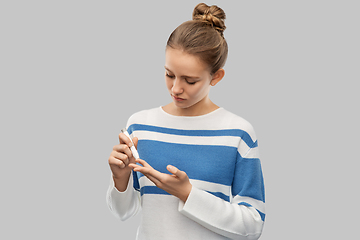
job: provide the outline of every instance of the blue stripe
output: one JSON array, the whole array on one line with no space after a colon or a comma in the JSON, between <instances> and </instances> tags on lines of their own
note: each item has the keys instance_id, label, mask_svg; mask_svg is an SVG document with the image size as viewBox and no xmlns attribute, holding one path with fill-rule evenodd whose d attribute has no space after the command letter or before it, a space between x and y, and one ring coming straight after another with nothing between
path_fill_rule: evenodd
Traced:
<instances>
[{"instance_id":1,"label":"blue stripe","mask_svg":"<svg viewBox=\"0 0 360 240\"><path fill-rule=\"evenodd\" d=\"M155 186L145 186L141 188L140 191L141 196L145 194L155 194L166 195L170 195L170 194L162 189L159 188ZM206 191L209 193L224 200L229 202L229 196L226 196L225 194L218 192L212 192Z\"/></svg>"},{"instance_id":2,"label":"blue stripe","mask_svg":"<svg viewBox=\"0 0 360 240\"><path fill-rule=\"evenodd\" d=\"M254 207L257 211L260 215L263 222L265 219L266 214L263 213ZM245 202L241 202L237 205L243 205L249 207L253 207L252 205Z\"/></svg>"},{"instance_id":3,"label":"blue stripe","mask_svg":"<svg viewBox=\"0 0 360 240\"><path fill-rule=\"evenodd\" d=\"M240 202L240 203L237 204L240 205L244 205L248 207L252 207L252 205L248 203L244 202Z\"/></svg>"},{"instance_id":4,"label":"blue stripe","mask_svg":"<svg viewBox=\"0 0 360 240\"><path fill-rule=\"evenodd\" d=\"M249 197L265 202L265 191L263 178L260 160L256 158L241 158L240 154L238 154L238 160L236 164L235 171L236 172L232 186L232 192L233 196L238 195Z\"/></svg>"},{"instance_id":5,"label":"blue stripe","mask_svg":"<svg viewBox=\"0 0 360 240\"><path fill-rule=\"evenodd\" d=\"M230 197L220 192L212 192L206 191L209 193L228 202L230 201Z\"/></svg>"},{"instance_id":6,"label":"blue stripe","mask_svg":"<svg viewBox=\"0 0 360 240\"><path fill-rule=\"evenodd\" d=\"M147 125L139 124L132 124L128 129L129 134L130 134L135 131L146 131L155 132L174 135L189 136L209 137L216 136L228 136L239 137L250 147L258 144L257 143L253 141L248 133L240 129L213 130L187 130L167 128Z\"/></svg>"},{"instance_id":7,"label":"blue stripe","mask_svg":"<svg viewBox=\"0 0 360 240\"><path fill-rule=\"evenodd\" d=\"M170 194L163 190L155 186L145 186L141 188L140 191L141 197L144 194L155 194L170 195Z\"/></svg>"},{"instance_id":8,"label":"blue stripe","mask_svg":"<svg viewBox=\"0 0 360 240\"><path fill-rule=\"evenodd\" d=\"M260 215L263 222L264 220L265 222L265 214L260 211L257 209L256 209Z\"/></svg>"},{"instance_id":9,"label":"blue stripe","mask_svg":"<svg viewBox=\"0 0 360 240\"><path fill-rule=\"evenodd\" d=\"M236 162L237 150L235 147L219 146L195 145L168 143L149 140L139 140L138 145L138 151L141 159L146 161L155 169L163 173L169 173L166 168L169 164L174 166L183 171L185 171L190 179L194 179L226 185L230 186L233 180L234 170Z\"/></svg>"},{"instance_id":10,"label":"blue stripe","mask_svg":"<svg viewBox=\"0 0 360 240\"><path fill-rule=\"evenodd\" d=\"M135 190L139 191L140 189L139 180L138 182L139 175L138 177L138 172L132 171L133 173L133 186Z\"/></svg>"}]
</instances>

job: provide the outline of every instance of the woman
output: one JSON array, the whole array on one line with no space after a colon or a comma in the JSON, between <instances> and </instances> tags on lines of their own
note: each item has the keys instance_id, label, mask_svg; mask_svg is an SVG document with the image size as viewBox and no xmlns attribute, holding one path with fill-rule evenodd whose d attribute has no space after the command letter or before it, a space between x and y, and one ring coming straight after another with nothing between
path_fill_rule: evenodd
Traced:
<instances>
[{"instance_id":1,"label":"woman","mask_svg":"<svg viewBox=\"0 0 360 240\"><path fill-rule=\"evenodd\" d=\"M141 158L135 160L130 149L132 142L123 133L119 134L120 143L114 147L109 159L109 163L112 173L112 178L107 197L109 207L114 214L124 220L136 214L141 207L142 217L136 239L258 239L261 234L265 216L264 203L264 187L256 137L252 126L245 120L214 104L209 97L209 90L223 79L225 73L223 68L227 57L228 47L223 35L225 15L222 9L216 6L208 6L202 3L196 6L193 13L193 20L181 24L169 37L166 49L165 72L166 85L172 99L171 103L162 107L139 112L131 116L126 125Z\"/></svg>"}]
</instances>

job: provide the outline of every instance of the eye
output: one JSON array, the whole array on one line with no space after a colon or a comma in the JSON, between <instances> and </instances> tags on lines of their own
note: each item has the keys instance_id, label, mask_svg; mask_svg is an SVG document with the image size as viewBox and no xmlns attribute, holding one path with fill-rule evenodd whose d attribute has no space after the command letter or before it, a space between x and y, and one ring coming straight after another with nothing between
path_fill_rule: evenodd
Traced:
<instances>
[{"instance_id":1,"label":"eye","mask_svg":"<svg viewBox=\"0 0 360 240\"><path fill-rule=\"evenodd\" d=\"M191 85L193 85L197 82L189 82L187 79L186 82Z\"/></svg>"},{"instance_id":2,"label":"eye","mask_svg":"<svg viewBox=\"0 0 360 240\"><path fill-rule=\"evenodd\" d=\"M176 76L170 75L167 73L166 72L166 77L167 77L172 79Z\"/></svg>"}]
</instances>

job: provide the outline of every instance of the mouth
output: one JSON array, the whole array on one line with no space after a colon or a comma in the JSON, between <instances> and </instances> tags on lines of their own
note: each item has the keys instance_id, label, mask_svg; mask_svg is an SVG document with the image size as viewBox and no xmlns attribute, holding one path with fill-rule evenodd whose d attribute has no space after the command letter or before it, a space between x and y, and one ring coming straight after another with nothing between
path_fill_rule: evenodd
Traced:
<instances>
[{"instance_id":1,"label":"mouth","mask_svg":"<svg viewBox=\"0 0 360 240\"><path fill-rule=\"evenodd\" d=\"M173 95L171 95L173 99L179 102L181 102L185 100L185 99L177 97Z\"/></svg>"}]
</instances>

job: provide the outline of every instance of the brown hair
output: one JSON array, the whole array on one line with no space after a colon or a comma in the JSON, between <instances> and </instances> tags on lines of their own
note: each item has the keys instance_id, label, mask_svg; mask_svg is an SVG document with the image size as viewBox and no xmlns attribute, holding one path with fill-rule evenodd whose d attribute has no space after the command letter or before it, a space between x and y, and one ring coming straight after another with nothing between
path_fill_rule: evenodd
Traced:
<instances>
[{"instance_id":1,"label":"brown hair","mask_svg":"<svg viewBox=\"0 0 360 240\"><path fill-rule=\"evenodd\" d=\"M179 49L189 54L197 56L208 66L211 74L215 73L225 65L228 53L228 46L223 34L223 33L226 28L224 21L226 17L225 13L222 9L215 5L209 6L204 3L200 3L194 8L192 20L185 22L176 28L171 34L167 42L167 46L175 49Z\"/></svg>"}]
</instances>

